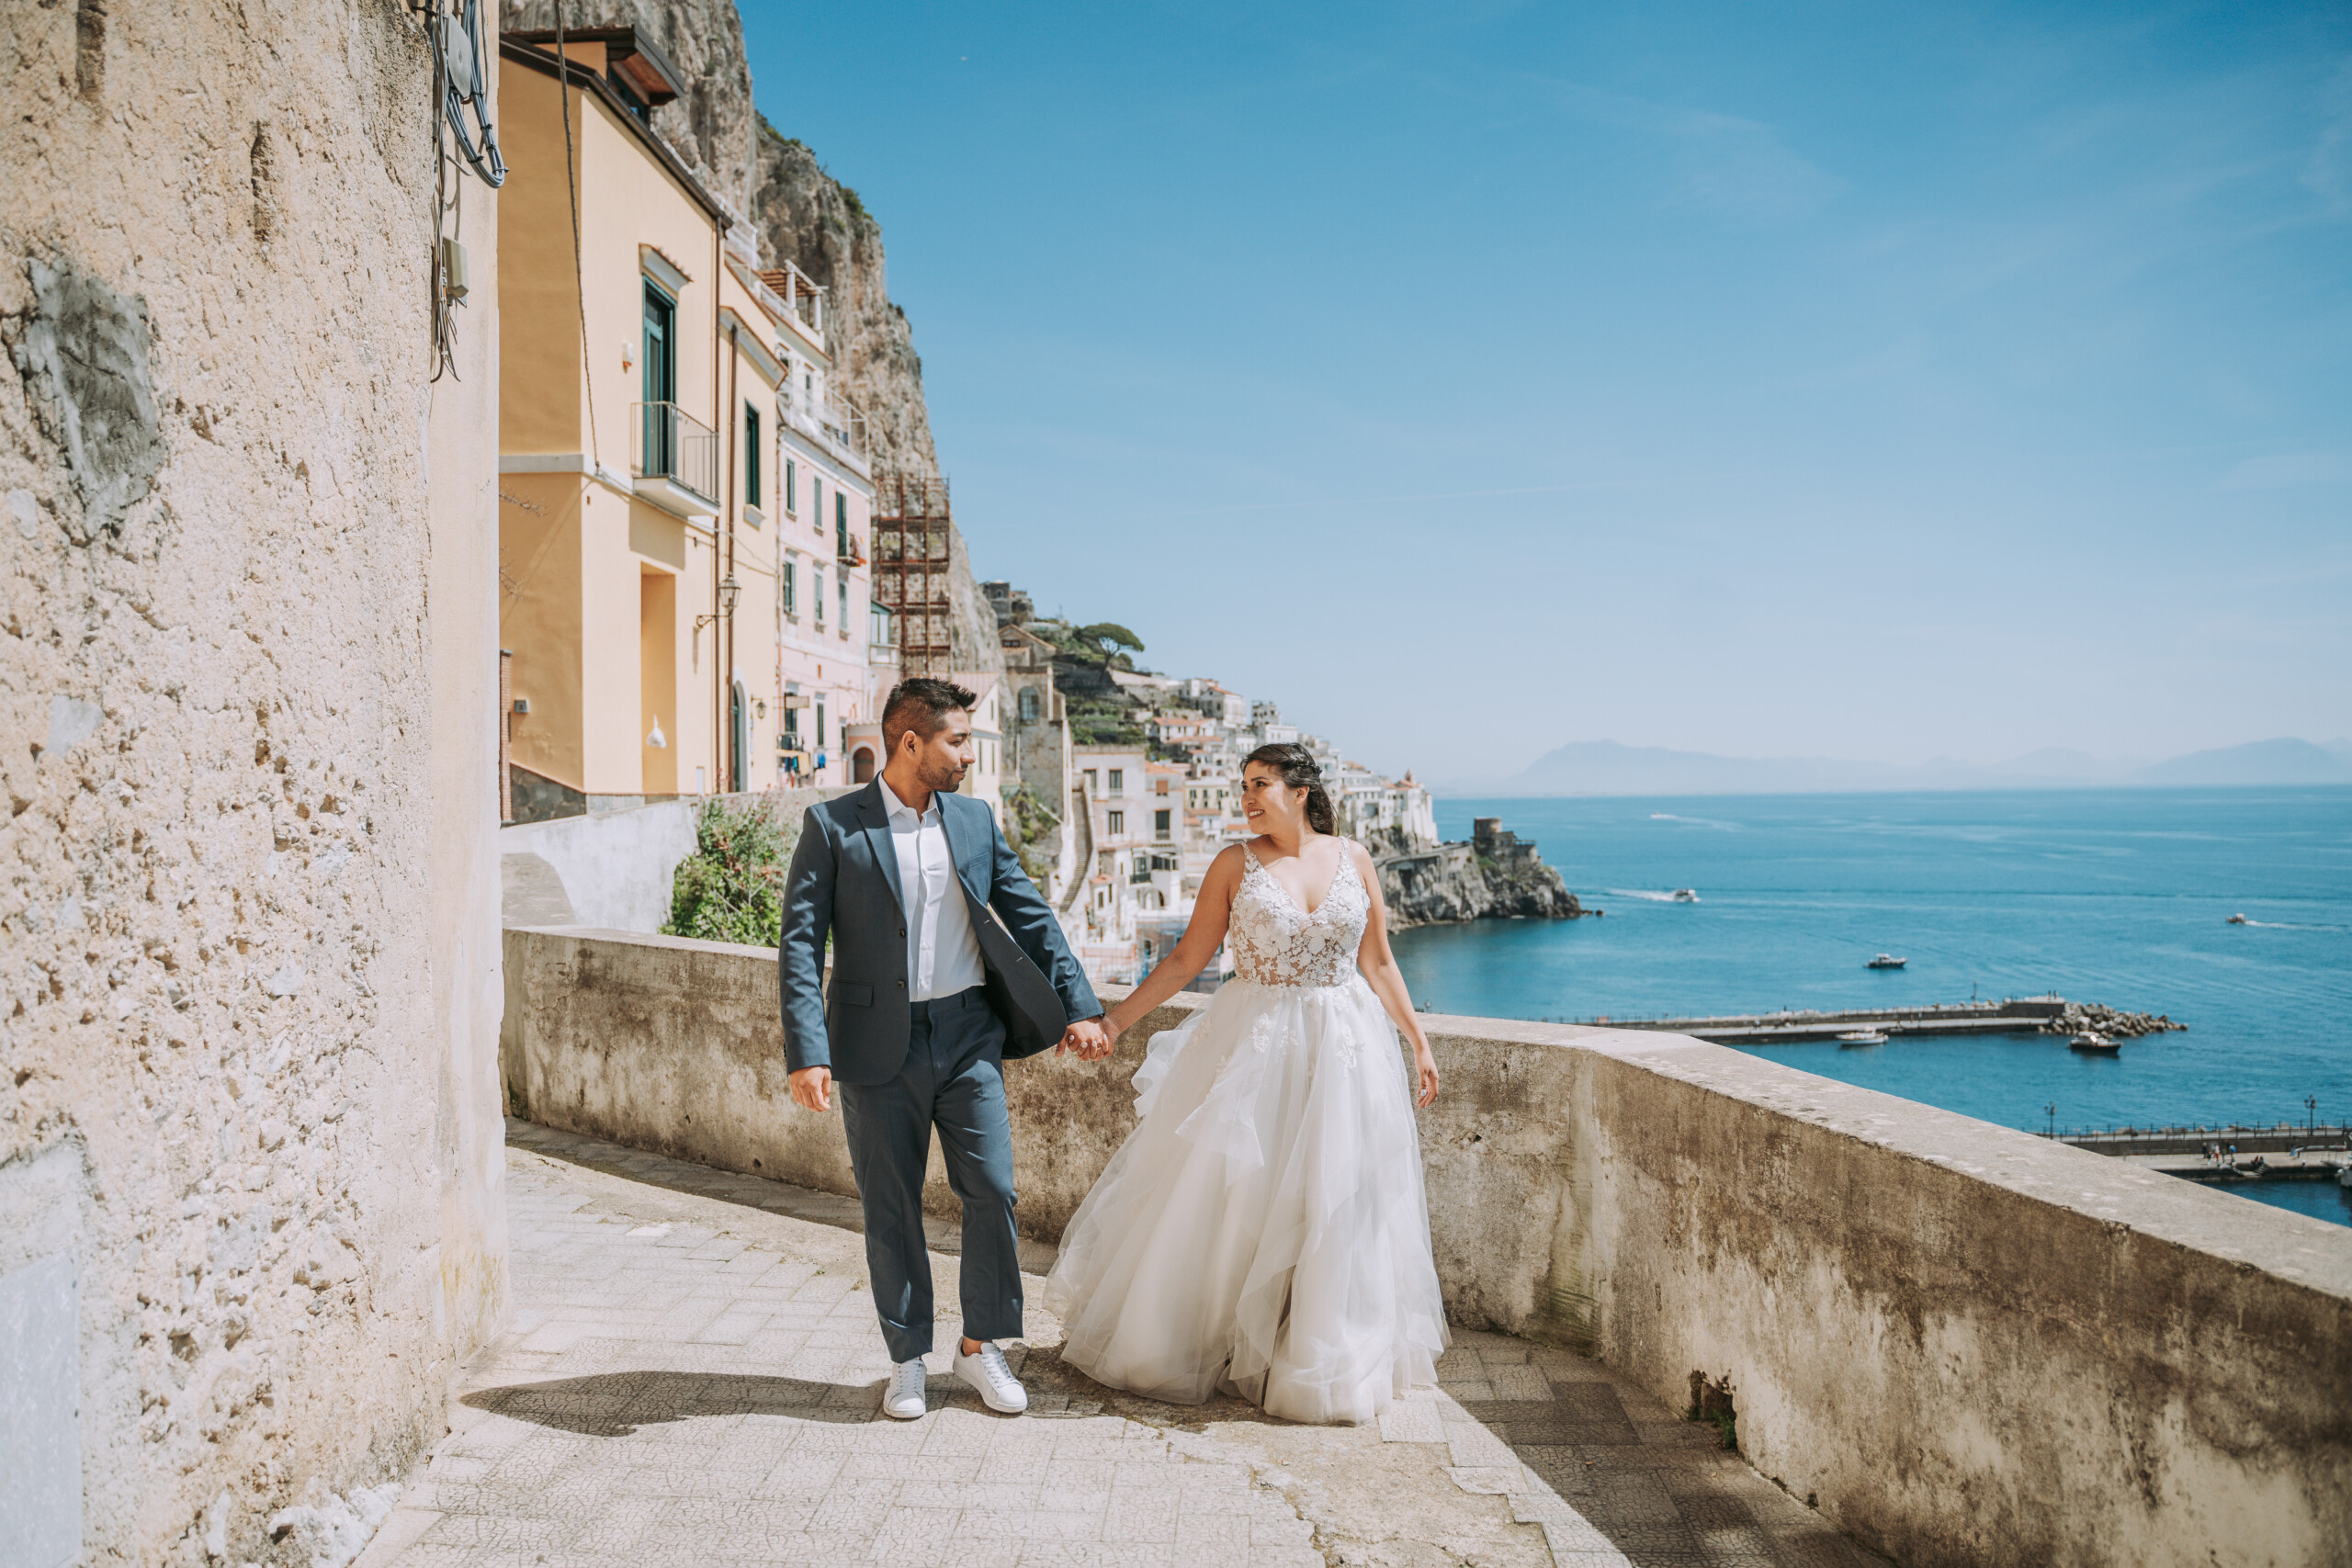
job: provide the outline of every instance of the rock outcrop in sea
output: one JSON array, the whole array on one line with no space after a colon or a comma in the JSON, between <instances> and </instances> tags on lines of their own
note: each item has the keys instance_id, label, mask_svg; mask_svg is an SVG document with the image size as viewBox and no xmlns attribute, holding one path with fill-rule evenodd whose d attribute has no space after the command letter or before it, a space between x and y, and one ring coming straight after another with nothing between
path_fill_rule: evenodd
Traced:
<instances>
[{"instance_id":1,"label":"rock outcrop in sea","mask_svg":"<svg viewBox=\"0 0 2352 1568\"><path fill-rule=\"evenodd\" d=\"M1498 818L1478 818L1471 840L1433 844L1392 836L1387 841L1367 841L1380 873L1391 929L1486 918L1571 919L1601 911L1585 909L1555 868L1542 863L1534 845L1502 829Z\"/></svg>"},{"instance_id":2,"label":"rock outcrop in sea","mask_svg":"<svg viewBox=\"0 0 2352 1568\"><path fill-rule=\"evenodd\" d=\"M2162 1032L2187 1031L2187 1024L2171 1021L2166 1015L2123 1011L2096 1003L2067 1001L2063 1010L2039 1026L2039 1033L2070 1036L2092 1031L2110 1040L2127 1040Z\"/></svg>"}]
</instances>

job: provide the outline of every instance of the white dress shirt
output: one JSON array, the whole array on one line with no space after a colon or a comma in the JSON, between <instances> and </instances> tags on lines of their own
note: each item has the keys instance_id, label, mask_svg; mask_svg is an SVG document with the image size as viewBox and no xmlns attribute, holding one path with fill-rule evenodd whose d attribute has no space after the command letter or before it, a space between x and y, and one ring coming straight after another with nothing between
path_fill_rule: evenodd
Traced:
<instances>
[{"instance_id":1,"label":"white dress shirt","mask_svg":"<svg viewBox=\"0 0 2352 1568\"><path fill-rule=\"evenodd\" d=\"M886 779L881 784L899 873L902 909L906 917L908 997L920 1001L949 996L985 983L983 962L963 891L957 886L937 792L921 815L900 799Z\"/></svg>"}]
</instances>

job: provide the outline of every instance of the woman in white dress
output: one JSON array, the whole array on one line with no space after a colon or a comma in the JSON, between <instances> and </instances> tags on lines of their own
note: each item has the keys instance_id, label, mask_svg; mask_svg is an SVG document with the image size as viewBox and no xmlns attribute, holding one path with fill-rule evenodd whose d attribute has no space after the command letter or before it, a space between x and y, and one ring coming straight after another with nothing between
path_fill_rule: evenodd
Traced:
<instances>
[{"instance_id":1,"label":"woman in white dress","mask_svg":"<svg viewBox=\"0 0 2352 1568\"><path fill-rule=\"evenodd\" d=\"M1311 752L1285 744L1253 751L1242 774L1242 812L1261 837L1222 852L1204 876L1191 923L1175 951L1103 1021L1111 1038L1172 996L1228 942L1237 973L1185 1026L1154 1037L1135 1079L1140 1120L1068 1225L1045 1297L1066 1328L1063 1359L1102 1382L1164 1401L1197 1404L1222 1389L1279 1416L1309 1423L1365 1423L1408 1388L1435 1383L1434 1360L1450 1343L1431 1252L1413 1103L1432 1103L1440 1076L1388 944L1376 871L1362 845L1335 836L1335 818ZM1397 1031L1412 1041L1416 1085L1408 1089Z\"/></svg>"}]
</instances>

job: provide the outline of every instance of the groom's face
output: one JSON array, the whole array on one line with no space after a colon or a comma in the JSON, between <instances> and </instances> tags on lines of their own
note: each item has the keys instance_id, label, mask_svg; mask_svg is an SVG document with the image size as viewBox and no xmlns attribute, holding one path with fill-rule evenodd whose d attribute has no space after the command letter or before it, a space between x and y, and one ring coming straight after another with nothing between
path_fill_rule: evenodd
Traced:
<instances>
[{"instance_id":1,"label":"groom's face","mask_svg":"<svg viewBox=\"0 0 2352 1568\"><path fill-rule=\"evenodd\" d=\"M915 752L917 777L929 790L951 793L956 790L976 760L971 715L966 710L949 710L939 728L927 738L909 737Z\"/></svg>"}]
</instances>

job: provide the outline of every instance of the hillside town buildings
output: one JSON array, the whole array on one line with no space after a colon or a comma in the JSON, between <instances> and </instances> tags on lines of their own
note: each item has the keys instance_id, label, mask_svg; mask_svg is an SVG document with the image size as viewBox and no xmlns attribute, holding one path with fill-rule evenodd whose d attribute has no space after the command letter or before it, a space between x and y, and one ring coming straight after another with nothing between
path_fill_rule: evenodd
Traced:
<instances>
[{"instance_id":1,"label":"hillside town buildings","mask_svg":"<svg viewBox=\"0 0 2352 1568\"><path fill-rule=\"evenodd\" d=\"M1065 662L1084 640L1061 623L1035 619L1032 596L1001 580L979 585L997 614L1013 704L1012 764L1017 784L1040 808L1067 804L1038 839L1050 898L1061 912L1074 947L1094 977L1114 982L1135 978L1169 953L1181 936L1210 865L1226 847L1253 835L1240 813L1239 773L1250 752L1265 744L1304 740L1321 761L1343 832L1361 839L1378 855L1434 847L1437 831L1429 792L1410 776L1392 781L1344 758L1336 743L1283 722L1275 701L1251 699L1209 678L1167 676L1118 668L1070 670ZM1065 674L1081 675L1089 692L1107 684L1125 705L1135 739L1095 743L1073 739Z\"/></svg>"}]
</instances>

